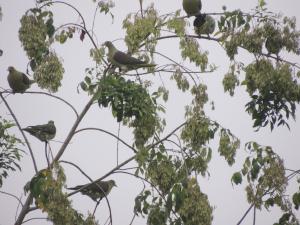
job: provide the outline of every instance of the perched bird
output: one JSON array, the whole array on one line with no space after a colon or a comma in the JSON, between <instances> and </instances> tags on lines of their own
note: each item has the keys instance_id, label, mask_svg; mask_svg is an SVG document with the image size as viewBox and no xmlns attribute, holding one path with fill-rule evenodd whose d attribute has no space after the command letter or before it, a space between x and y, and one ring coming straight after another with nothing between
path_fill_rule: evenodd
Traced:
<instances>
[{"instance_id":1,"label":"perched bird","mask_svg":"<svg viewBox=\"0 0 300 225\"><path fill-rule=\"evenodd\" d=\"M191 16L195 16L199 14L200 14L200 9L201 11L202 5L201 0L183 0L182 4L183 6L183 8L188 16L190 17Z\"/></svg>"},{"instance_id":2,"label":"perched bird","mask_svg":"<svg viewBox=\"0 0 300 225\"><path fill-rule=\"evenodd\" d=\"M199 27L203 26L206 21L206 14L199 14L201 15L197 15L193 23L194 28L195 27Z\"/></svg>"},{"instance_id":3,"label":"perched bird","mask_svg":"<svg viewBox=\"0 0 300 225\"><path fill-rule=\"evenodd\" d=\"M144 67L154 67L157 65L155 64L149 64L147 63L148 62L142 61L127 54L116 49L115 47L110 41L106 41L104 44L108 49L108 59L114 66L118 67L123 71L127 71L136 69Z\"/></svg>"},{"instance_id":4,"label":"perched bird","mask_svg":"<svg viewBox=\"0 0 300 225\"><path fill-rule=\"evenodd\" d=\"M266 41L265 46L268 51L268 54L274 54L278 56L279 53L283 46L282 39L282 38L279 32L274 32L274 34L273 35L268 37Z\"/></svg>"},{"instance_id":5,"label":"perched bird","mask_svg":"<svg viewBox=\"0 0 300 225\"><path fill-rule=\"evenodd\" d=\"M202 15L195 18L194 25L195 33L199 35L203 34L207 34L208 36L214 32L216 24L215 25L215 21L213 17L205 14Z\"/></svg>"},{"instance_id":6,"label":"perched bird","mask_svg":"<svg viewBox=\"0 0 300 225\"><path fill-rule=\"evenodd\" d=\"M86 195L93 199L94 201L98 201L99 198L99 201L110 193L111 190L116 184L114 180L110 180L108 181L98 181L95 183L90 184L92 185L87 185L89 184L74 186L76 187L66 188L69 190L78 190L83 187L84 187L82 190L79 191L84 195ZM83 186L87 186L85 187Z\"/></svg>"},{"instance_id":7,"label":"perched bird","mask_svg":"<svg viewBox=\"0 0 300 225\"><path fill-rule=\"evenodd\" d=\"M29 133L37 138L43 142L47 142L55 137L56 133L56 128L54 123L55 122L51 120L46 124L33 126L29 126L25 128L21 129Z\"/></svg>"},{"instance_id":8,"label":"perched bird","mask_svg":"<svg viewBox=\"0 0 300 225\"><path fill-rule=\"evenodd\" d=\"M30 85L35 82L34 80L30 80L24 73L17 71L14 67L10 66L8 68L9 73L7 78L9 85L13 92L14 93L24 93L29 87L30 89Z\"/></svg>"}]
</instances>

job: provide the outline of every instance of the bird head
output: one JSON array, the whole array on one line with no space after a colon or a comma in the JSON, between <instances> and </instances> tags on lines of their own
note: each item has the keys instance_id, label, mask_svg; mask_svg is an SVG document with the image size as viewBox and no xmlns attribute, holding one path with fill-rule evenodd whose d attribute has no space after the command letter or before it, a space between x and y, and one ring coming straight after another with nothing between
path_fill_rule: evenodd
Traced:
<instances>
[{"instance_id":1,"label":"bird head","mask_svg":"<svg viewBox=\"0 0 300 225\"><path fill-rule=\"evenodd\" d=\"M48 120L48 124L53 124L54 126L54 121L50 120L49 122Z\"/></svg>"},{"instance_id":2,"label":"bird head","mask_svg":"<svg viewBox=\"0 0 300 225\"><path fill-rule=\"evenodd\" d=\"M117 186L114 180L110 180L108 181L109 185L109 186L113 187L113 186L117 187Z\"/></svg>"},{"instance_id":3,"label":"bird head","mask_svg":"<svg viewBox=\"0 0 300 225\"><path fill-rule=\"evenodd\" d=\"M103 46L104 45L109 48L113 46L112 42L108 41L104 42Z\"/></svg>"},{"instance_id":4,"label":"bird head","mask_svg":"<svg viewBox=\"0 0 300 225\"><path fill-rule=\"evenodd\" d=\"M15 71L15 68L13 66L9 66L8 69L9 72L11 72Z\"/></svg>"}]
</instances>

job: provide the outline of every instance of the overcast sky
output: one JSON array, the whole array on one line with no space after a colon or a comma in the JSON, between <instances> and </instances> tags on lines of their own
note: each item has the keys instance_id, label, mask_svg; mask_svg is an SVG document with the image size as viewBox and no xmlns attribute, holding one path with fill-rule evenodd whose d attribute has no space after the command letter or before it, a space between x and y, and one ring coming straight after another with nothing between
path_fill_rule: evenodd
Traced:
<instances>
[{"instance_id":1,"label":"overcast sky","mask_svg":"<svg viewBox=\"0 0 300 225\"><path fill-rule=\"evenodd\" d=\"M243 88L238 88L234 99L224 94L221 81L228 68L229 62L224 51L218 44L200 40L201 48L210 52L209 61L218 65L218 70L212 74L202 74L201 78L208 86L209 98L215 102L216 110L212 111L208 109L208 116L230 130L241 139L241 147L248 141L256 141L263 145L271 145L278 154L283 157L287 168L296 169L300 167L299 161L300 155L299 147L300 129L299 122L290 121L290 131L286 128L275 129L271 134L268 128L253 132L251 117L243 110L248 98ZM245 152L242 148L237 155L237 163L230 168L223 158L219 157L216 148L209 169L210 177L200 178L199 182L202 191L208 195L211 205L215 207L213 224L236 224L248 207L243 186L232 186L230 180L231 174L240 169ZM116 140L104 134L95 132L87 132L75 136L62 158L77 164L93 179L99 178L116 165ZM51 119L55 121L57 129L56 141L63 141L74 121L75 117L71 110L59 101L44 96L25 94L10 95L7 99L23 127L30 125L42 124ZM25 72L28 60L18 39L19 20L28 8L34 7L34 1L0 0L3 13L3 18L0 24L0 48L5 52L0 59L0 87L8 88L7 79L7 67L11 65ZM89 56L89 51L92 46L88 39L81 42L77 33L73 40L63 45L54 44L55 51L63 60L65 71L62 88L56 94L70 102L80 111L90 98L83 92L78 94L76 89L78 84L85 76L84 69L94 65ZM118 188L113 189L109 197L114 218L114 224L129 224L133 213L133 204L135 196L142 190L143 186L141 182L130 176L119 174L109 177L116 180ZM110 16L97 15L95 26L95 31L99 45L107 40L113 40L124 37L124 32L121 28L123 19L128 13L137 11L139 7L138 0L115 0L115 8L111 11L115 15L113 22ZM11 173L9 179L5 180L2 190L21 196L25 183L33 177L34 171L28 150L24 147L27 154L22 159L22 172ZM191 99L189 95L170 92L170 100L167 105L166 119L169 123L165 130L166 134L184 121L184 107ZM82 123L80 127L100 127L117 134L118 124L111 116L109 110L94 105ZM228 10L238 9L248 11L256 6L257 1L225 0L203 1L203 12L222 12L222 6L226 5ZM300 6L300 0L269 0L267 5L271 11L278 12L288 16L296 16L300 22L299 10ZM13 224L16 212L17 202L10 197L0 194L0 225ZM70 22L79 22L78 16L68 8L62 5L53 7L55 24ZM81 11L89 27L91 27L95 5L92 0L70 1ZM160 14L169 13L181 8L181 1L167 0L145 1L145 6L153 1ZM181 62L178 50L178 40L162 40L158 47L159 51ZM75 208L86 214L88 210L92 211L95 203L87 197L78 195L72 197ZM67 185L72 186L89 181L73 168L66 165ZM38 160L38 168L42 170L46 165L43 152L43 144L31 136L28 136ZM264 210L257 213L257 225L272 224L281 215L275 210L269 213ZM107 206L102 202L97 212L97 218L103 224L107 217ZM120 162L132 156L131 150L119 144ZM120 136L130 144L133 136L127 129L121 127ZM166 87L174 91L174 82L169 81L168 77L163 77ZM10 118L4 105L0 103L0 116ZM58 142L52 142L51 146L55 154L62 144ZM124 42L122 40L114 42L119 49L126 50ZM27 224L50 224L44 220L35 220ZM241 52L243 60L248 63L251 59L248 55ZM26 219L36 216L46 216L34 212L27 215ZM251 224L253 215L249 215L243 224ZM288 57L289 60L299 63L299 57ZM145 220L136 219L134 224L145 224ZM41 90L34 84L30 90L39 91ZM162 59L156 56L156 63L160 64ZM297 185L291 185L290 190L295 191ZM154 82L160 82L159 77L155 77ZM20 134L16 129L16 135L21 138ZM300 118L299 109L296 116Z\"/></svg>"}]
</instances>

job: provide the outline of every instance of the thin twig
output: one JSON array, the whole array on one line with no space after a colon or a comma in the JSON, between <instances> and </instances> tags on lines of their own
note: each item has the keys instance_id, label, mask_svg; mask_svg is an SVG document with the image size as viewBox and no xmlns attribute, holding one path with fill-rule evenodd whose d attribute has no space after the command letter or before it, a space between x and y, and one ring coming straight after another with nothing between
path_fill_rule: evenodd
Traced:
<instances>
[{"instance_id":1,"label":"thin twig","mask_svg":"<svg viewBox=\"0 0 300 225\"><path fill-rule=\"evenodd\" d=\"M93 183L94 183L92 179L78 166L74 163L66 161L61 160L60 162L66 163L71 165L77 168L84 176L88 178L91 183L91 184L84 185L84 187L88 187L89 186ZM112 216L111 207L109 201L105 192L101 186L99 184L95 183L96 185L104 195L104 197L107 203L109 211L110 217L110 221L112 225ZM97 202L96 206L94 210L93 215L94 217L94 214L101 200L100 198ZM69 196L68 197L72 195L72 193L67 195ZM78 189L80 190L84 189L82 188Z\"/></svg>"},{"instance_id":2,"label":"thin twig","mask_svg":"<svg viewBox=\"0 0 300 225\"><path fill-rule=\"evenodd\" d=\"M61 160L58 162L69 164L75 167L85 176L91 181L92 181L92 178L87 175L79 166L72 162L67 161L63 160Z\"/></svg>"},{"instance_id":3,"label":"thin twig","mask_svg":"<svg viewBox=\"0 0 300 225\"><path fill-rule=\"evenodd\" d=\"M74 134L79 124L89 109L93 103L93 96L89 101L84 108L81 113L76 120L65 140L63 144L55 157L52 163L53 165L53 162L58 161L66 149ZM30 193L26 200L26 201L20 213L16 222L15 221L15 225L21 225L26 215L29 211L29 208L33 198L32 194ZM0 94L2 98L2 94L0 92Z\"/></svg>"},{"instance_id":4,"label":"thin twig","mask_svg":"<svg viewBox=\"0 0 300 225\"><path fill-rule=\"evenodd\" d=\"M39 94L46 95L52 97L61 101L70 107L74 113L75 113L77 118L79 117L77 116L79 116L77 111L74 106L64 99L58 96L56 96L52 94L45 92L40 92L26 91L25 94Z\"/></svg>"},{"instance_id":5,"label":"thin twig","mask_svg":"<svg viewBox=\"0 0 300 225\"><path fill-rule=\"evenodd\" d=\"M166 203L167 201L164 196L153 183L146 179L138 175L130 173L131 172L122 171L118 170L120 171L116 171L113 173L121 173L130 175L138 178L146 182L151 185L152 188L154 188L163 201ZM172 212L177 219L178 217L176 213L172 208L171 210Z\"/></svg>"},{"instance_id":6,"label":"thin twig","mask_svg":"<svg viewBox=\"0 0 300 225\"><path fill-rule=\"evenodd\" d=\"M73 134L76 134L83 131L92 130L99 131L110 135L118 140L126 146L132 150L134 150L132 151L136 153L137 151L137 150L128 144L123 140L121 139L116 135L110 132L100 128L95 128L92 127L88 128L83 128L78 130Z\"/></svg>"},{"instance_id":7,"label":"thin twig","mask_svg":"<svg viewBox=\"0 0 300 225\"><path fill-rule=\"evenodd\" d=\"M121 124L119 121L118 126L118 131L117 138L118 136L117 143L117 166L119 163L119 144L120 140L119 142L120 136L120 130Z\"/></svg>"},{"instance_id":8,"label":"thin twig","mask_svg":"<svg viewBox=\"0 0 300 225\"><path fill-rule=\"evenodd\" d=\"M10 196L16 199L19 203L20 204L22 205L23 208L23 203L21 201L18 197L10 193L3 191L0 190L0 193Z\"/></svg>"},{"instance_id":9,"label":"thin twig","mask_svg":"<svg viewBox=\"0 0 300 225\"><path fill-rule=\"evenodd\" d=\"M2 92L0 92L0 96L2 100L5 104L10 113L14 120L22 135L29 150L32 160L34 167L36 173L38 173L38 170L36 162L32 149L28 140L19 122L18 121L18 120L12 110L4 97L3 98Z\"/></svg>"},{"instance_id":10,"label":"thin twig","mask_svg":"<svg viewBox=\"0 0 300 225\"><path fill-rule=\"evenodd\" d=\"M35 220L43 220L41 219L45 220L49 220L48 219L47 217L33 217L35 218L31 218L24 221L21 223L23 224L30 221Z\"/></svg>"},{"instance_id":11,"label":"thin twig","mask_svg":"<svg viewBox=\"0 0 300 225\"><path fill-rule=\"evenodd\" d=\"M157 145L161 143L166 140L178 130L184 126L185 126L187 122L185 122L183 123L176 128L172 131L166 136L153 144L150 145L149 148L152 148Z\"/></svg>"}]
</instances>

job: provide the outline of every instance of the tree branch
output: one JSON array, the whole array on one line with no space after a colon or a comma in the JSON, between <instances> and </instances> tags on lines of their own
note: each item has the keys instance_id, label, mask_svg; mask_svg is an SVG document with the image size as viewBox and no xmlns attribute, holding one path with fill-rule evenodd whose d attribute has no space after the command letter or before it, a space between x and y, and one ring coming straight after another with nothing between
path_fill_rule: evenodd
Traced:
<instances>
[{"instance_id":1,"label":"tree branch","mask_svg":"<svg viewBox=\"0 0 300 225\"><path fill-rule=\"evenodd\" d=\"M103 192L105 198L109 209L110 217L110 224L112 225L112 216L111 207L108 199L105 192L102 188L101 186L96 183L97 187ZM78 166L74 163L62 160L60 162L66 163L71 165L77 168L84 176L88 178L90 182L93 182L93 180ZM92 215L94 216L96 210L101 200L100 198L99 200L98 200L93 213ZM88 184L87 186L89 186ZM70 196L69 194L68 196Z\"/></svg>"},{"instance_id":2,"label":"tree branch","mask_svg":"<svg viewBox=\"0 0 300 225\"><path fill-rule=\"evenodd\" d=\"M79 124L93 103L94 99L93 96L86 105L83 110L79 116L76 120L74 124L69 132L69 133L63 144L55 157L53 161L58 161L66 149L69 143L74 135L77 128Z\"/></svg>"},{"instance_id":3,"label":"tree branch","mask_svg":"<svg viewBox=\"0 0 300 225\"><path fill-rule=\"evenodd\" d=\"M247 210L242 217L238 222L237 225L240 225L244 219L253 207L254 205L255 204L251 204L249 208Z\"/></svg>"},{"instance_id":4,"label":"tree branch","mask_svg":"<svg viewBox=\"0 0 300 225\"><path fill-rule=\"evenodd\" d=\"M23 130L16 117L6 100L3 96L2 93L4 92L0 92L0 96L2 100L5 104L10 113L14 120L22 135L29 150L32 160L34 167L35 172L37 173L38 171L36 162L32 149L28 140Z\"/></svg>"},{"instance_id":5,"label":"tree branch","mask_svg":"<svg viewBox=\"0 0 300 225\"><path fill-rule=\"evenodd\" d=\"M83 128L76 131L75 132L74 134L76 134L80 132L90 130L94 130L102 132L108 134L113 137L117 139L117 140L121 142L126 146L131 149L132 149L136 154L137 150L128 144L116 135L110 132L100 128L94 128L90 127L92 128Z\"/></svg>"},{"instance_id":6,"label":"tree branch","mask_svg":"<svg viewBox=\"0 0 300 225\"><path fill-rule=\"evenodd\" d=\"M10 196L14 198L18 201L20 205L22 205L23 208L23 204L20 199L21 198L19 198L16 196L10 193L3 191L0 190L0 193Z\"/></svg>"}]
</instances>

